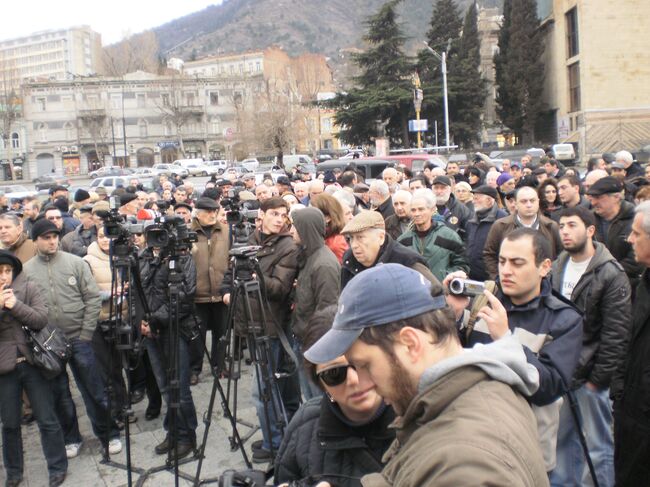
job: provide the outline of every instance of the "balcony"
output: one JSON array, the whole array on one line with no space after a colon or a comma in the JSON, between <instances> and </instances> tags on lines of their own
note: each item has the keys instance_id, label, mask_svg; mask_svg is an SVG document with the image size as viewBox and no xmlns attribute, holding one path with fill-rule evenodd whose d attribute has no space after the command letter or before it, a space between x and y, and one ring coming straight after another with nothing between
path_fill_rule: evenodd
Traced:
<instances>
[{"instance_id":1,"label":"balcony","mask_svg":"<svg viewBox=\"0 0 650 487\"><path fill-rule=\"evenodd\" d=\"M101 108L99 109L86 109L78 110L78 118L83 119L101 119L106 118L107 114L105 109Z\"/></svg>"}]
</instances>

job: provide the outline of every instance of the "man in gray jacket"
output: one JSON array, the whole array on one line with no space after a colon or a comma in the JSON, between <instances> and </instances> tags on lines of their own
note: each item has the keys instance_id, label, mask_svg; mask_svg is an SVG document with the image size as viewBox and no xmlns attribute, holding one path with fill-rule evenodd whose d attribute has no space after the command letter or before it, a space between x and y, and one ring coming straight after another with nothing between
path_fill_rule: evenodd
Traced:
<instances>
[{"instance_id":1,"label":"man in gray jacket","mask_svg":"<svg viewBox=\"0 0 650 487\"><path fill-rule=\"evenodd\" d=\"M99 290L88 266L81 258L59 250L59 239L60 231L55 224L42 218L32 225L32 238L37 248L37 255L26 263L24 271L27 276L47 291L48 317L49 322L59 327L71 342L72 354L69 364L83 399L94 432L111 455L119 453L122 447L117 426L107 410L107 401L105 387L91 342L101 307ZM71 397L67 373L62 373L52 381L55 406L64 434L68 459L77 456L82 442L77 420L75 407Z\"/></svg>"}]
</instances>

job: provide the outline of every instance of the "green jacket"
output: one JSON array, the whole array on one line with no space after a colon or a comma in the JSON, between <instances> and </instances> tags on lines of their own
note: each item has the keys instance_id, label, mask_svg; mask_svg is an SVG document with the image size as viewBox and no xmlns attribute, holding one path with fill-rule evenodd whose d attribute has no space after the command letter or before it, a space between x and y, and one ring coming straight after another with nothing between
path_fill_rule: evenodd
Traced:
<instances>
[{"instance_id":1,"label":"green jacket","mask_svg":"<svg viewBox=\"0 0 650 487\"><path fill-rule=\"evenodd\" d=\"M432 225L424 237L420 237L413 225L399 237L398 242L413 249L424 257L431 272L441 281L451 272L459 270L469 273L469 265L465 256L465 247L459 235L443 223L433 220Z\"/></svg>"}]
</instances>

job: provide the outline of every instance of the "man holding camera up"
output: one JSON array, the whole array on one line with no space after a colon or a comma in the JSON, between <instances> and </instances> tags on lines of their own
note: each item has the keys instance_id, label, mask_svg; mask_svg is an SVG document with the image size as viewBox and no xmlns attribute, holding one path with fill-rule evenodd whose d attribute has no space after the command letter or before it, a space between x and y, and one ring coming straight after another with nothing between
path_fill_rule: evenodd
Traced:
<instances>
[{"instance_id":1,"label":"man holding camera up","mask_svg":"<svg viewBox=\"0 0 650 487\"><path fill-rule=\"evenodd\" d=\"M189 342L195 337L194 298L196 291L196 268L190 255L171 248L159 248L147 241L147 247L139 256L141 282L151 314L149 318L141 322L141 333L146 337L144 341L156 380L161 393L168 406L163 425L168 432L164 441L155 447L155 453L160 454L175 453L179 459L191 453L196 445L197 416L190 388L190 369ZM181 274L181 282L176 284L179 288L178 299L178 338L171 334L175 331L170 328L172 316L170 306L170 284L171 266L169 253L180 253L175 258L174 269ZM177 373L179 392L179 405L176 416L176 431L169 432L170 410L174 405L170 401L172 378L167 376L167 370L178 365ZM175 356L178 360L177 364L169 363ZM176 342L175 351L169 348ZM167 227L161 231L175 231Z\"/></svg>"},{"instance_id":2,"label":"man holding camera up","mask_svg":"<svg viewBox=\"0 0 650 487\"><path fill-rule=\"evenodd\" d=\"M248 244L261 247L257 253L260 274L254 277L260 281L262 296L266 298L264 313L267 321L263 324L259 303L251 301L252 322L248 324L245 316L243 296L239 296L235 311L234 325L236 333L241 336L248 336L248 326L265 326L258 332L260 336L270 337L271 367L277 368L281 353L282 347L278 334L280 329L285 334L289 323L291 301L290 296L298 270L297 265L299 249L288 230L288 205L281 197L272 197L261 202L260 210L261 224L249 238ZM253 397L263 436L263 442L253 444L253 463L263 463L272 460L271 450L276 451L280 447L281 433L277 425L278 418L270 418L269 425L258 388L253 386ZM280 379L279 387L282 391L285 405L295 398L296 402L293 413L297 408L298 396L297 386L292 398L291 382L294 378ZM224 282L224 304L231 304L232 275L228 274ZM270 396L276 407L267 406L271 417L275 409L279 414L280 400L275 392L278 388L273 387ZM278 370L268 370L271 376Z\"/></svg>"},{"instance_id":3,"label":"man holding camera up","mask_svg":"<svg viewBox=\"0 0 650 487\"><path fill-rule=\"evenodd\" d=\"M197 284L195 299L197 316L200 321L201 338L191 342L190 349L191 384L196 384L202 367L207 330L211 329L212 339L211 355L214 366L221 357L217 357L219 339L226 334L226 315L227 309L222 300L221 286L224 275L228 268L228 255L229 241L228 228L221 224L217 218L220 207L218 203L210 198L202 197L197 200L195 207L196 212L192 224L192 230L197 233L197 239L192 248L192 253L197 273L196 278Z\"/></svg>"},{"instance_id":4,"label":"man holding camera up","mask_svg":"<svg viewBox=\"0 0 650 487\"><path fill-rule=\"evenodd\" d=\"M512 334L521 344L528 360L538 371L540 384L536 392L528 397L537 418L539 438L548 472L555 467L555 455L561 400L570 383L579 358L582 342L582 317L570 303L553 293L548 277L551 267L551 247L549 241L538 231L531 228L519 228L506 235L500 247L499 258L499 282L501 290L494 295L485 290L485 296L490 306L483 306L478 313L479 319L471 332L462 327L461 332L467 339L467 346L495 341ZM451 281L449 275L444 282Z\"/></svg>"}]
</instances>

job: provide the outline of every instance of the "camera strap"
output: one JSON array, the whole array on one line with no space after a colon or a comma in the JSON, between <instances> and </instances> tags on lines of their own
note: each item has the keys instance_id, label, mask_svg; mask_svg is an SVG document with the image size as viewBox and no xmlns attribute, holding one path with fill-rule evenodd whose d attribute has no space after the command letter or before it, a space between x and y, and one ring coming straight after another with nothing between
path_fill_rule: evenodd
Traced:
<instances>
[{"instance_id":1,"label":"camera strap","mask_svg":"<svg viewBox=\"0 0 650 487\"><path fill-rule=\"evenodd\" d=\"M480 311L484 306L488 305L488 298L483 294L482 294L475 297L473 301L468 322L465 333L465 337L468 342L473 331ZM494 294L496 290L497 286L495 281L488 280L484 282L485 288L487 290Z\"/></svg>"}]
</instances>

